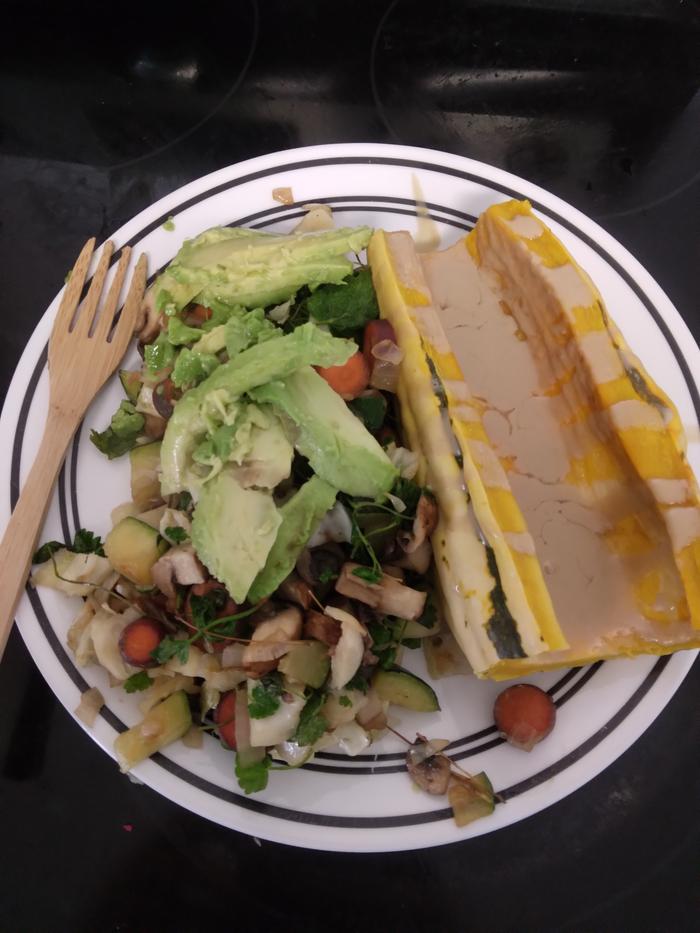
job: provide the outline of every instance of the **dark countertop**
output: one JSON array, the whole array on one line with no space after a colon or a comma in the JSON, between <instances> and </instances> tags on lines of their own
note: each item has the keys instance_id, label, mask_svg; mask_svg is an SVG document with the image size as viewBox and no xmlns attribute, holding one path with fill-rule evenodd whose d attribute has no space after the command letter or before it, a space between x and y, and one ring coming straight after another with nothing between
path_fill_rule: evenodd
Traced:
<instances>
[{"instance_id":1,"label":"dark countertop","mask_svg":"<svg viewBox=\"0 0 700 933\"><path fill-rule=\"evenodd\" d=\"M3 395L27 339L89 233L102 238L152 201L206 172L251 156L300 145L344 141L398 142L444 149L499 165L548 188L600 222L646 266L675 303L697 338L700 334L697 282L700 199L700 20L696 5L680 0L526 0L475 2L435 0L428 6L410 0L334 5L212 0L195 18L156 4L129 14L74 1L46 9L14 0L4 6L8 29L0 70L4 94L0 103L0 251L4 300L0 323L0 391ZM700 856L700 679L697 665L646 735L601 775L561 803L506 830L447 848L389 855L351 856L292 850L216 827L120 776L113 762L79 730L45 685L16 633L12 633L0 676L0 789L3 819L0 929L24 931L138 931L211 929L217 924L260 930L473 930L482 933L517 931L689 931L697 928Z\"/></svg>"}]
</instances>

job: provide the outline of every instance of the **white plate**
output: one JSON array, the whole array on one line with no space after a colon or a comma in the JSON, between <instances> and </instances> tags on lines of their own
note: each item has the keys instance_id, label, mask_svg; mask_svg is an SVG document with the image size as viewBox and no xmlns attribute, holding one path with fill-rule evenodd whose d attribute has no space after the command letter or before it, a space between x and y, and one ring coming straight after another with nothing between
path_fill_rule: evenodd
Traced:
<instances>
[{"instance_id":1,"label":"white plate","mask_svg":"<svg viewBox=\"0 0 700 933\"><path fill-rule=\"evenodd\" d=\"M533 814L582 786L626 750L664 708L692 665L696 651L665 658L644 658L531 677L532 681L553 692L558 704L558 724L551 736L528 756L500 742L492 726L491 707L500 687L470 678L447 678L435 684L444 711L439 715L402 714L399 729L408 736L419 730L452 740L454 757L473 772L486 770L506 801L493 815L461 830L454 826L444 798L433 798L414 790L402 767L403 749L394 737L383 740L371 754L352 759L326 753L299 771L273 773L266 792L248 798L238 791L233 771L233 756L208 737L202 750L190 750L178 743L135 769L136 776L166 797L218 823L263 838L299 846L346 851L382 851L424 847L462 840L498 829ZM118 247L127 243L148 254L152 273L170 260L184 239L216 224L239 224L287 231L301 214L298 206L280 206L270 197L274 186L291 186L297 201L329 202L341 224L417 230L413 181L416 176L446 246L471 227L476 216L490 204L511 197L526 198L594 279L630 343L679 408L685 425L691 426L689 456L697 472L700 468L698 388L691 374L700 372L700 352L682 319L658 285L625 249L585 216L549 193L502 171L474 161L434 151L394 146L360 144L324 146L273 154L226 168L189 184L141 213L112 236ZM111 756L115 734L138 721L137 698L109 688L104 672L95 667L78 670L64 646L66 631L80 604L53 592L27 590L16 615L21 633L40 670L64 706L72 713L87 685L99 686L108 704L89 733ZM88 427L106 425L122 394L116 377L96 400L70 450L50 510L43 538L69 539L80 525L105 535L111 508L129 498L127 461L106 462L88 441ZM37 449L47 410L46 346L59 295L39 323L19 363L7 397L1 419L0 524L4 524ZM421 651L408 652L408 664L424 676ZM167 217L174 216L175 232L162 229Z\"/></svg>"}]
</instances>

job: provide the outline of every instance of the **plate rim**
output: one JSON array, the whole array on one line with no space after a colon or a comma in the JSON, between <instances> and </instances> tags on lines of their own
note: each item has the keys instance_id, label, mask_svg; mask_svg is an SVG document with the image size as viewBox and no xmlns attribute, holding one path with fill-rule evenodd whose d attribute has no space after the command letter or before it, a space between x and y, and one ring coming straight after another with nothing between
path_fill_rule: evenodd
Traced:
<instances>
[{"instance_id":1,"label":"plate rim","mask_svg":"<svg viewBox=\"0 0 700 933\"><path fill-rule=\"evenodd\" d=\"M594 245L601 246L608 255L604 259L618 274L622 269L624 281L635 284L655 307L659 302L665 309L654 315L642 295L638 295L662 331L672 349L696 407L698 387L687 360L686 353L700 357L700 352L690 331L680 314L654 279L629 252L594 221L566 202L542 188L495 167L438 150L373 143L340 144L298 148L271 153L233 164L200 177L179 188L145 208L119 228L110 239L122 245L127 234L139 241L164 222L173 210L181 212L189 207L190 195L202 201L217 194L219 184L226 188L230 181L237 179L239 184L245 183L247 170L254 167L262 177L272 169L275 174L300 167L287 160L304 156L305 168L313 168L314 157L324 164L358 162L365 165L394 158L404 167L410 161L421 163L411 167L444 173L445 160L456 175L470 174L476 183L493 188L493 181L508 188L514 197L528 196L545 215L551 214L581 240L590 239ZM33 364L37 367L42 358L35 353L37 340L46 340L52 313L61 295L61 290L42 315L17 365L7 393L0 421L0 431L7 429L11 416L11 403L21 382L25 387L29 384L24 370ZM666 697L650 718L645 717L640 729L623 748L628 749L664 709L691 667L697 651L673 656L674 661L682 656L685 661L675 683L667 684ZM302 840L281 839L279 833L259 832L262 837L314 848L327 848L342 851L388 851L400 848L415 848L410 844L364 848L357 845L357 834L352 845L320 845L317 839L308 843ZM610 758L606 757L599 768L591 770L583 782L552 797L524 816L532 815L572 792L615 761L622 751ZM38 660L21 621L19 627L28 649L57 697L74 717L73 712ZM451 840L443 839L418 843L420 847L441 844ZM3 502L0 517L9 515L7 503ZM174 802L189 807L185 799L178 795ZM201 815L220 822L197 808L190 807ZM439 160L430 165L423 160L437 156ZM680 360L674 349L675 341L679 342ZM355 834L373 832L363 829L349 831ZM2 472L6 472L6 458L2 458ZM85 729L92 739L96 740L93 730ZM113 751L97 740L112 757ZM155 219L143 225L142 221L155 215ZM654 298L647 294L648 290L657 293ZM686 374L681 359L689 366ZM512 189L513 183L525 190ZM611 254L616 262L608 262ZM280 822L272 816L276 827ZM158 793L166 793L156 786ZM467 838L471 838L479 833L470 834ZM672 330L667 315L671 318Z\"/></svg>"}]
</instances>

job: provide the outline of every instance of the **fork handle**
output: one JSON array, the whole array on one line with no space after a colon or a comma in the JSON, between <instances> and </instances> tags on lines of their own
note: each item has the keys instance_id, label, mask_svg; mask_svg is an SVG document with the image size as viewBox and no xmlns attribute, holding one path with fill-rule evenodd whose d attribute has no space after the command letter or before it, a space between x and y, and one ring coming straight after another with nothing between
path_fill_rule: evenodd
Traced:
<instances>
[{"instance_id":1,"label":"fork handle","mask_svg":"<svg viewBox=\"0 0 700 933\"><path fill-rule=\"evenodd\" d=\"M77 426L72 417L59 410L51 408L39 450L0 544L0 660L3 654L14 619L14 612L25 585L36 543L69 442Z\"/></svg>"}]
</instances>

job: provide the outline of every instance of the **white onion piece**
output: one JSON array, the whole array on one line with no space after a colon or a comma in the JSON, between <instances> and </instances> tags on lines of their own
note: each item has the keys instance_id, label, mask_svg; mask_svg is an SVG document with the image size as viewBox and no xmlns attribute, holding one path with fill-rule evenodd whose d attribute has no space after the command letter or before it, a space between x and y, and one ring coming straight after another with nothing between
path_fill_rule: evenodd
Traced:
<instances>
[{"instance_id":1,"label":"white onion piece","mask_svg":"<svg viewBox=\"0 0 700 933\"><path fill-rule=\"evenodd\" d=\"M221 656L221 662L222 668L242 668L243 664L243 654L245 646L239 643L233 643L226 646L223 650Z\"/></svg>"},{"instance_id":2,"label":"white onion piece","mask_svg":"<svg viewBox=\"0 0 700 933\"><path fill-rule=\"evenodd\" d=\"M393 341L389 339L384 339L375 343L371 350L371 354L375 359L391 363L397 365L402 361L404 354L402 349Z\"/></svg>"},{"instance_id":3,"label":"white onion piece","mask_svg":"<svg viewBox=\"0 0 700 933\"><path fill-rule=\"evenodd\" d=\"M398 385L399 373L399 365L385 360L376 359L373 366L370 381L370 385L374 388L390 392L395 393Z\"/></svg>"},{"instance_id":4,"label":"white onion piece","mask_svg":"<svg viewBox=\"0 0 700 933\"><path fill-rule=\"evenodd\" d=\"M104 699L101 693L98 689L93 687L84 692L81 696L80 702L75 711L75 715L88 727L92 727L101 708L104 704Z\"/></svg>"}]
</instances>

